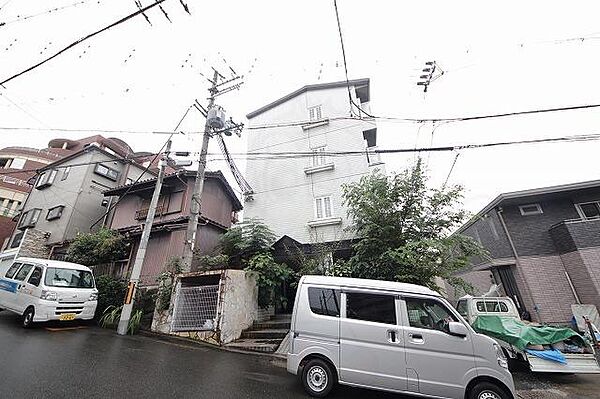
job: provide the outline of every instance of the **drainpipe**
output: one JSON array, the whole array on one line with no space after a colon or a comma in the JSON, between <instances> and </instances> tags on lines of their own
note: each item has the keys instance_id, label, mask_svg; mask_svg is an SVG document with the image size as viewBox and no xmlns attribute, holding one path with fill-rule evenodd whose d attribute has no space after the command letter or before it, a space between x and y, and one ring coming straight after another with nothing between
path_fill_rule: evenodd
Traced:
<instances>
[{"instance_id":1,"label":"drainpipe","mask_svg":"<svg viewBox=\"0 0 600 399\"><path fill-rule=\"evenodd\" d=\"M504 232L506 236L514 256L517 267L521 268L520 259L513 241L506 224L502 215L503 209L497 206L496 211ZM527 280L523 274L523 279L526 288L529 294L531 300L534 306L534 309L537 315L541 324L542 319L537 306L534 299L532 292Z\"/></svg>"}]
</instances>

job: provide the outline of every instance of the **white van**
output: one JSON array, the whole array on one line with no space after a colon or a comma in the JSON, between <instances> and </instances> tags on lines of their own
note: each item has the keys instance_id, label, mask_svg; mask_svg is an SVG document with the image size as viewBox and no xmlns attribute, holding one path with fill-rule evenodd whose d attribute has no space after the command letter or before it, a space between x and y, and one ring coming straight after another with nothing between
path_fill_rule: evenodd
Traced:
<instances>
[{"instance_id":1,"label":"white van","mask_svg":"<svg viewBox=\"0 0 600 399\"><path fill-rule=\"evenodd\" d=\"M287 359L287 371L299 376L307 393L315 397L325 397L337 383L425 397L467 399L516 399L512 376L508 370L506 359L499 345L490 338L476 333L451 305L437 293L423 286L383 281L317 276L303 276L298 286L291 323L290 347Z\"/></svg>"},{"instance_id":2,"label":"white van","mask_svg":"<svg viewBox=\"0 0 600 399\"><path fill-rule=\"evenodd\" d=\"M88 267L73 263L52 260L32 258L19 258L8 264L0 264L0 309L5 309L23 316L22 321L24 327L29 327L35 322L54 320L92 319L96 310L98 294L92 272Z\"/></svg>"}]
</instances>

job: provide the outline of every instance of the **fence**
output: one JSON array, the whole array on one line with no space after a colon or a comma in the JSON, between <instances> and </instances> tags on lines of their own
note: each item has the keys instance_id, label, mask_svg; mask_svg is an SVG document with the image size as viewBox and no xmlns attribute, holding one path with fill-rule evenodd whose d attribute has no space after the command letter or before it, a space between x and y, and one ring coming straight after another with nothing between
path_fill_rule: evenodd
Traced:
<instances>
[{"instance_id":1,"label":"fence","mask_svg":"<svg viewBox=\"0 0 600 399\"><path fill-rule=\"evenodd\" d=\"M177 295L173 314L172 331L208 331L215 329L215 322L217 314L217 308L219 289L219 285L207 285L205 286L181 287Z\"/></svg>"}]
</instances>

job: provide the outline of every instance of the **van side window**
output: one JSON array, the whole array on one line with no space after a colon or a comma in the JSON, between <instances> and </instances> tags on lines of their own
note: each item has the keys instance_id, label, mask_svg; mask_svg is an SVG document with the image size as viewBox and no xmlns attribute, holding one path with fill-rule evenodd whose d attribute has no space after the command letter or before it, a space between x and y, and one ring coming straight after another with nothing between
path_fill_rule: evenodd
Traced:
<instances>
[{"instance_id":1,"label":"van side window","mask_svg":"<svg viewBox=\"0 0 600 399\"><path fill-rule=\"evenodd\" d=\"M33 265L29 264L24 264L15 276L14 279L16 280L23 281L27 276L33 267Z\"/></svg>"},{"instance_id":2,"label":"van side window","mask_svg":"<svg viewBox=\"0 0 600 399\"><path fill-rule=\"evenodd\" d=\"M309 287L308 290L309 304L312 312L319 315L338 317L340 316L340 291L328 288L323 288Z\"/></svg>"},{"instance_id":3,"label":"van side window","mask_svg":"<svg viewBox=\"0 0 600 399\"><path fill-rule=\"evenodd\" d=\"M42 270L40 267L36 266L34 270L28 280L28 283L33 285L38 287L41 281L42 274Z\"/></svg>"},{"instance_id":4,"label":"van side window","mask_svg":"<svg viewBox=\"0 0 600 399\"><path fill-rule=\"evenodd\" d=\"M350 292L346 294L347 313L346 314L347 318L352 319L362 320L388 324L396 324L395 297L391 295L374 294Z\"/></svg>"},{"instance_id":5,"label":"van side window","mask_svg":"<svg viewBox=\"0 0 600 399\"><path fill-rule=\"evenodd\" d=\"M460 300L457 305L457 310L460 315L466 318L468 317L467 301L465 300Z\"/></svg>"},{"instance_id":6,"label":"van side window","mask_svg":"<svg viewBox=\"0 0 600 399\"><path fill-rule=\"evenodd\" d=\"M448 323L452 321L458 321L454 315L441 303L435 300L420 298L405 298L407 308L409 323L411 327L436 330L441 331L448 332Z\"/></svg>"},{"instance_id":7,"label":"van side window","mask_svg":"<svg viewBox=\"0 0 600 399\"><path fill-rule=\"evenodd\" d=\"M8 270L5 275L5 277L9 278L13 278L15 274L22 264L23 263L14 263Z\"/></svg>"}]
</instances>

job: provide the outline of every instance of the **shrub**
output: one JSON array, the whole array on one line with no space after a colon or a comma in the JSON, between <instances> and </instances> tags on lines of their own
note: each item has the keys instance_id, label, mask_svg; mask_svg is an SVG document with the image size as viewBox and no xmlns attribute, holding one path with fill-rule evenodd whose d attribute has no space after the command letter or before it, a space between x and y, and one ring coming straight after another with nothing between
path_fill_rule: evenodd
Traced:
<instances>
[{"instance_id":1,"label":"shrub","mask_svg":"<svg viewBox=\"0 0 600 399\"><path fill-rule=\"evenodd\" d=\"M98 305L96 311L95 318L97 319L104 314L107 308L111 307L118 307L123 304L127 289L127 284L125 281L106 275L102 275L97 277L96 278L96 286L98 290Z\"/></svg>"}]
</instances>

